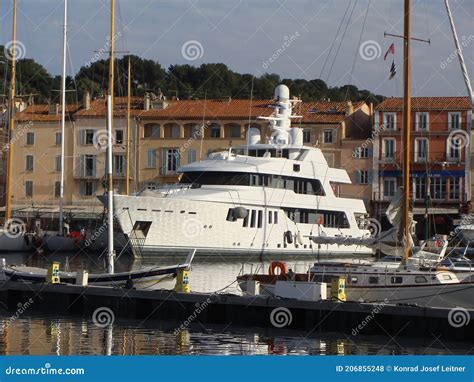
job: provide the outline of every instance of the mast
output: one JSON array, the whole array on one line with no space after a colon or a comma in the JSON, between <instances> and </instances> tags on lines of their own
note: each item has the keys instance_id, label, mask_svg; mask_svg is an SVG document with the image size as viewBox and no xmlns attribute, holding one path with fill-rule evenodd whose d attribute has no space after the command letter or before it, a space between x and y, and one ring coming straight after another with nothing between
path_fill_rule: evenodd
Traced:
<instances>
[{"instance_id":1,"label":"mast","mask_svg":"<svg viewBox=\"0 0 474 382\"><path fill-rule=\"evenodd\" d=\"M12 173L13 145L14 120L15 108L15 92L16 70L16 25L17 5L17 1L13 0L13 11L12 34L12 43L10 52L11 56L11 74L9 98L9 126L8 130L9 148L7 156L7 167L6 190L5 224L11 219L11 203Z\"/></svg>"},{"instance_id":2,"label":"mast","mask_svg":"<svg viewBox=\"0 0 474 382\"><path fill-rule=\"evenodd\" d=\"M112 127L113 121L113 107L114 85L114 63L115 33L114 22L115 0L111 0L110 38L109 74L109 89L107 97L107 148L107 170L108 218L108 233L107 262L107 273L114 274L114 257L115 257L113 241L113 217L114 213L113 208L113 189L112 162L113 158L112 153L113 148L112 143L112 135L113 131Z\"/></svg>"},{"instance_id":3,"label":"mast","mask_svg":"<svg viewBox=\"0 0 474 382\"><path fill-rule=\"evenodd\" d=\"M59 221L59 229L61 237L64 233L64 188L65 154L65 123L66 103L66 99L65 95L66 91L66 61L67 39L67 0L64 0L64 17L63 34L62 67L61 90L61 164L60 187L60 198Z\"/></svg>"},{"instance_id":4,"label":"mast","mask_svg":"<svg viewBox=\"0 0 474 382\"><path fill-rule=\"evenodd\" d=\"M411 128L410 124L411 110L411 95L410 88L411 84L410 77L411 73L410 68L410 55L411 33L411 0L404 0L404 85L403 108L403 151L404 155L403 160L403 181L404 191L402 207L402 221L405 251L405 262L408 258L410 253L409 243L410 227L409 221L410 207L410 161L411 155L410 136Z\"/></svg>"},{"instance_id":5,"label":"mast","mask_svg":"<svg viewBox=\"0 0 474 382\"><path fill-rule=\"evenodd\" d=\"M130 118L131 112L131 66L130 55L128 58L128 68L127 91L127 123L126 146L126 171L125 190L125 194L129 196L129 185L130 181L129 176L130 166L129 162L130 156L130 148L131 122Z\"/></svg>"}]
</instances>

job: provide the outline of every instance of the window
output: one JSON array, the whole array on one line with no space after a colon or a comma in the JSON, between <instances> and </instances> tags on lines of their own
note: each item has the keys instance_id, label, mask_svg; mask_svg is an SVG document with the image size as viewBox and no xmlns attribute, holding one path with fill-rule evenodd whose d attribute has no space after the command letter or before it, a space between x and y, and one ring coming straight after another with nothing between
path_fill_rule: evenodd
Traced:
<instances>
[{"instance_id":1,"label":"window","mask_svg":"<svg viewBox=\"0 0 474 382\"><path fill-rule=\"evenodd\" d=\"M415 279L415 283L426 283L429 281L425 278L427 277L421 276L416 276Z\"/></svg>"},{"instance_id":2,"label":"window","mask_svg":"<svg viewBox=\"0 0 474 382\"><path fill-rule=\"evenodd\" d=\"M379 278L378 277L370 276L368 280L369 282L369 284L378 284L379 280Z\"/></svg>"},{"instance_id":3,"label":"window","mask_svg":"<svg viewBox=\"0 0 474 382\"><path fill-rule=\"evenodd\" d=\"M396 130L396 114L394 113L383 113L383 121L384 129L387 130Z\"/></svg>"},{"instance_id":4,"label":"window","mask_svg":"<svg viewBox=\"0 0 474 382\"><path fill-rule=\"evenodd\" d=\"M459 112L452 112L448 113L448 129L451 130L459 130L461 127L461 113Z\"/></svg>"},{"instance_id":5,"label":"window","mask_svg":"<svg viewBox=\"0 0 474 382\"><path fill-rule=\"evenodd\" d=\"M457 177L451 177L450 179L450 183L449 198L452 200L460 200L461 182L461 178Z\"/></svg>"},{"instance_id":6,"label":"window","mask_svg":"<svg viewBox=\"0 0 474 382\"><path fill-rule=\"evenodd\" d=\"M56 155L55 157L54 166L54 170L58 172L61 171L61 157L60 155Z\"/></svg>"},{"instance_id":7,"label":"window","mask_svg":"<svg viewBox=\"0 0 474 382\"><path fill-rule=\"evenodd\" d=\"M251 213L251 218L250 227L253 228L255 227L256 219L256 210L252 210Z\"/></svg>"},{"instance_id":8,"label":"window","mask_svg":"<svg viewBox=\"0 0 474 382\"><path fill-rule=\"evenodd\" d=\"M450 161L460 161L461 159L461 149L463 148L464 142L463 138L454 136L447 140L447 146L448 144L447 152L448 156L447 160Z\"/></svg>"},{"instance_id":9,"label":"window","mask_svg":"<svg viewBox=\"0 0 474 382\"><path fill-rule=\"evenodd\" d=\"M403 277L399 276L392 276L391 279L391 283L394 284L402 284L403 282Z\"/></svg>"},{"instance_id":10,"label":"window","mask_svg":"<svg viewBox=\"0 0 474 382\"><path fill-rule=\"evenodd\" d=\"M176 124L172 124L171 127L171 138L177 139L180 138L180 126Z\"/></svg>"},{"instance_id":11,"label":"window","mask_svg":"<svg viewBox=\"0 0 474 382\"><path fill-rule=\"evenodd\" d=\"M56 146L60 146L61 144L62 133L60 131L55 133L55 144Z\"/></svg>"},{"instance_id":12,"label":"window","mask_svg":"<svg viewBox=\"0 0 474 382\"><path fill-rule=\"evenodd\" d=\"M125 174L125 156L122 154L115 154L113 158L113 167L114 175L119 176L124 176Z\"/></svg>"},{"instance_id":13,"label":"window","mask_svg":"<svg viewBox=\"0 0 474 382\"><path fill-rule=\"evenodd\" d=\"M328 143L326 144L333 143L334 143L334 130L332 129L327 129L323 131L323 143Z\"/></svg>"},{"instance_id":14,"label":"window","mask_svg":"<svg viewBox=\"0 0 474 382\"><path fill-rule=\"evenodd\" d=\"M150 149L148 150L147 161L147 168L156 168L156 150L154 149Z\"/></svg>"},{"instance_id":15,"label":"window","mask_svg":"<svg viewBox=\"0 0 474 382\"><path fill-rule=\"evenodd\" d=\"M33 181L28 180L26 181L25 182L25 196L28 197L33 197Z\"/></svg>"},{"instance_id":16,"label":"window","mask_svg":"<svg viewBox=\"0 0 474 382\"><path fill-rule=\"evenodd\" d=\"M372 175L371 171L365 170L357 170L356 173L356 183L359 184L369 184L372 180Z\"/></svg>"},{"instance_id":17,"label":"window","mask_svg":"<svg viewBox=\"0 0 474 382\"><path fill-rule=\"evenodd\" d=\"M27 132L26 137L26 145L34 145L35 139L35 137L34 132Z\"/></svg>"},{"instance_id":18,"label":"window","mask_svg":"<svg viewBox=\"0 0 474 382\"><path fill-rule=\"evenodd\" d=\"M80 192L82 196L93 196L95 193L95 186L96 186L94 181L82 181L80 184Z\"/></svg>"},{"instance_id":19,"label":"window","mask_svg":"<svg viewBox=\"0 0 474 382\"><path fill-rule=\"evenodd\" d=\"M232 124L231 126L230 124L230 137L233 138L240 138L241 136L241 130L240 125L236 124Z\"/></svg>"},{"instance_id":20,"label":"window","mask_svg":"<svg viewBox=\"0 0 474 382\"><path fill-rule=\"evenodd\" d=\"M416 115L416 130L419 131L428 131L429 129L428 125L429 121L429 114L426 112L417 112Z\"/></svg>"},{"instance_id":21,"label":"window","mask_svg":"<svg viewBox=\"0 0 474 382\"><path fill-rule=\"evenodd\" d=\"M168 174L175 173L180 165L180 150L178 149L173 148L171 149L162 149L162 153L161 172L163 174Z\"/></svg>"},{"instance_id":22,"label":"window","mask_svg":"<svg viewBox=\"0 0 474 382\"><path fill-rule=\"evenodd\" d=\"M263 220L263 212L262 210L258 210L258 228L262 228Z\"/></svg>"},{"instance_id":23,"label":"window","mask_svg":"<svg viewBox=\"0 0 474 382\"><path fill-rule=\"evenodd\" d=\"M443 279L446 280L452 280L452 279L451 275L447 274L443 274Z\"/></svg>"},{"instance_id":24,"label":"window","mask_svg":"<svg viewBox=\"0 0 474 382\"><path fill-rule=\"evenodd\" d=\"M352 284L357 284L358 282L358 278L357 276L353 276L349 278L349 282Z\"/></svg>"},{"instance_id":25,"label":"window","mask_svg":"<svg viewBox=\"0 0 474 382\"><path fill-rule=\"evenodd\" d=\"M359 159L370 158L371 154L371 153L368 147L357 147L354 151L354 157Z\"/></svg>"},{"instance_id":26,"label":"window","mask_svg":"<svg viewBox=\"0 0 474 382\"><path fill-rule=\"evenodd\" d=\"M86 177L94 177L96 172L96 156L94 155L84 155L80 157L83 162L82 165L83 172L82 175Z\"/></svg>"},{"instance_id":27,"label":"window","mask_svg":"<svg viewBox=\"0 0 474 382\"><path fill-rule=\"evenodd\" d=\"M161 128L159 124L151 123L147 123L149 124L145 124L144 129L144 138L159 138L160 136L160 134Z\"/></svg>"},{"instance_id":28,"label":"window","mask_svg":"<svg viewBox=\"0 0 474 382\"><path fill-rule=\"evenodd\" d=\"M33 155L27 155L26 158L26 163L25 170L28 171L33 171L34 163L34 159Z\"/></svg>"},{"instance_id":29,"label":"window","mask_svg":"<svg viewBox=\"0 0 474 382\"><path fill-rule=\"evenodd\" d=\"M124 137L123 130L120 129L115 131L115 144L116 144L120 145L124 143L123 142Z\"/></svg>"},{"instance_id":30,"label":"window","mask_svg":"<svg viewBox=\"0 0 474 382\"><path fill-rule=\"evenodd\" d=\"M203 130L200 125L196 124L192 126L191 131L191 136L195 139L196 139L200 138L202 134L204 129Z\"/></svg>"},{"instance_id":31,"label":"window","mask_svg":"<svg viewBox=\"0 0 474 382\"><path fill-rule=\"evenodd\" d=\"M428 139L424 138L419 138L415 139L415 161L418 162L423 162L423 163L427 162L428 158Z\"/></svg>"},{"instance_id":32,"label":"window","mask_svg":"<svg viewBox=\"0 0 474 382\"><path fill-rule=\"evenodd\" d=\"M60 182L58 181L56 181L54 185L54 196L56 197L60 197Z\"/></svg>"},{"instance_id":33,"label":"window","mask_svg":"<svg viewBox=\"0 0 474 382\"><path fill-rule=\"evenodd\" d=\"M393 197L395 195L396 187L396 179L394 178L384 178L383 183L383 193L384 197L389 198Z\"/></svg>"},{"instance_id":34,"label":"window","mask_svg":"<svg viewBox=\"0 0 474 382\"><path fill-rule=\"evenodd\" d=\"M220 138L220 126L216 124L212 124L211 126L210 135L211 138Z\"/></svg>"},{"instance_id":35,"label":"window","mask_svg":"<svg viewBox=\"0 0 474 382\"><path fill-rule=\"evenodd\" d=\"M228 221L233 222L237 220L237 217L235 216L235 212L234 208L229 208L228 211L226 219Z\"/></svg>"},{"instance_id":36,"label":"window","mask_svg":"<svg viewBox=\"0 0 474 382\"><path fill-rule=\"evenodd\" d=\"M268 223L271 224L272 224L273 216L273 211L268 211Z\"/></svg>"},{"instance_id":37,"label":"window","mask_svg":"<svg viewBox=\"0 0 474 382\"><path fill-rule=\"evenodd\" d=\"M435 177L431 177L430 180L430 195L432 199L437 200L441 200L446 198L446 178Z\"/></svg>"},{"instance_id":38,"label":"window","mask_svg":"<svg viewBox=\"0 0 474 382\"><path fill-rule=\"evenodd\" d=\"M324 225L324 227L333 228L350 228L350 226L345 212L341 211L322 210L302 209L286 208L282 208L285 212L289 219L296 223L307 224L315 225L314 224Z\"/></svg>"},{"instance_id":39,"label":"window","mask_svg":"<svg viewBox=\"0 0 474 382\"><path fill-rule=\"evenodd\" d=\"M95 130L91 129L81 130L81 144L86 145L93 145L94 141Z\"/></svg>"},{"instance_id":40,"label":"window","mask_svg":"<svg viewBox=\"0 0 474 382\"><path fill-rule=\"evenodd\" d=\"M196 150L190 149L188 151L188 163L191 163L196 162Z\"/></svg>"},{"instance_id":41,"label":"window","mask_svg":"<svg viewBox=\"0 0 474 382\"><path fill-rule=\"evenodd\" d=\"M385 160L386 159L392 160L395 159L395 139L389 138L385 138L387 139L383 139L382 156Z\"/></svg>"},{"instance_id":42,"label":"window","mask_svg":"<svg viewBox=\"0 0 474 382\"><path fill-rule=\"evenodd\" d=\"M273 222L274 224L278 224L278 211L274 211L274 217Z\"/></svg>"},{"instance_id":43,"label":"window","mask_svg":"<svg viewBox=\"0 0 474 382\"><path fill-rule=\"evenodd\" d=\"M419 199L417 200L423 199L423 201L426 197L427 191L427 178L415 178L415 199Z\"/></svg>"},{"instance_id":44,"label":"window","mask_svg":"<svg viewBox=\"0 0 474 382\"><path fill-rule=\"evenodd\" d=\"M311 130L307 129L304 129L303 132L303 142L304 144L308 144L311 143Z\"/></svg>"},{"instance_id":45,"label":"window","mask_svg":"<svg viewBox=\"0 0 474 382\"><path fill-rule=\"evenodd\" d=\"M243 220L243 227L248 227L248 224L250 212L247 208L246 212L247 211L245 218Z\"/></svg>"}]
</instances>

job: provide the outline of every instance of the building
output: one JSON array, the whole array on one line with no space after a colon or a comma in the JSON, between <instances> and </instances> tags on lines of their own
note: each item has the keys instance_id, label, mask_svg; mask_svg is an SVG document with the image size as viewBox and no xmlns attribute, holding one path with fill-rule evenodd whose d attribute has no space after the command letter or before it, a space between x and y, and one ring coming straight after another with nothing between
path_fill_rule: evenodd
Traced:
<instances>
[{"instance_id":1,"label":"building","mask_svg":"<svg viewBox=\"0 0 474 382\"><path fill-rule=\"evenodd\" d=\"M130 192L136 192L146 188L175 182L180 178L176 170L182 165L199 160L214 151L224 150L245 144L247 131L250 126L259 129L263 140L268 136L267 123L257 117L271 115L270 101L264 100L223 99L211 100L167 100L161 96L132 97L130 140ZM52 220L56 218L59 207L60 151L60 108L58 104L46 105L30 105L16 116L17 124L14 143L13 178L13 209L23 216L34 216ZM70 219L85 219L103 214L103 207L95 196L105 193L106 157L106 98L91 100L87 92L81 105L71 105L67 108L65 178L65 210ZM296 104L294 113L303 117L295 120L294 125L303 128L304 144L320 147L331 166L345 166L349 161L340 157L346 149L353 152L354 138L360 139L370 133L371 119L371 107L364 103L322 101ZM113 164L114 188L117 193L125 193L126 144L127 140L126 97L115 97L114 104L113 144ZM354 197L360 197L359 190L348 185L338 191Z\"/></svg>"},{"instance_id":2,"label":"building","mask_svg":"<svg viewBox=\"0 0 474 382\"><path fill-rule=\"evenodd\" d=\"M418 223L416 232L422 236L431 235L435 233L449 233L454 219L458 219L461 212L465 210L471 198L470 134L472 125L472 113L468 97L414 97L412 101L411 128L411 195L414 206L415 219ZM402 183L402 161L404 148L402 142L402 118L403 100L399 98L390 98L378 105L375 110L373 135L375 136L373 150L374 157L373 162L374 169L372 183L373 193L372 215L384 220L384 213L389 203Z\"/></svg>"}]
</instances>

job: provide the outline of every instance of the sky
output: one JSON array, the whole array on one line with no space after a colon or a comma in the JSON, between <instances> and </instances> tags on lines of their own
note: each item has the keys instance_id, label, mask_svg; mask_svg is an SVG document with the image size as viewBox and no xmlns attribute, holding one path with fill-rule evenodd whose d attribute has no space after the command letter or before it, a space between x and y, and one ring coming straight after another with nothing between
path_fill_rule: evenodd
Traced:
<instances>
[{"instance_id":1,"label":"sky","mask_svg":"<svg viewBox=\"0 0 474 382\"><path fill-rule=\"evenodd\" d=\"M116 49L157 61L165 68L173 64L188 64L198 66L204 63L222 62L236 72L260 75L266 72L279 74L283 78L323 79L331 86L350 84L387 96L402 96L402 39L393 37L384 37L384 33L403 34L403 0L116 0ZM417 96L448 96L467 95L458 61L454 54L455 48L443 0L413 0L412 36L430 41L430 43L412 41L412 95ZM64 0L18 0L17 38L22 56L35 59L53 74L60 74ZM68 74L74 74L81 66L107 56L95 51L108 51L107 39L109 35L110 0L69 0ZM465 43L464 53L470 77L474 76L474 0L450 0L459 39ZM0 44L11 42L12 0L0 0ZM399 71L394 79L388 80L392 58ZM384 54L391 43L395 43L395 53L384 60Z\"/></svg>"}]
</instances>

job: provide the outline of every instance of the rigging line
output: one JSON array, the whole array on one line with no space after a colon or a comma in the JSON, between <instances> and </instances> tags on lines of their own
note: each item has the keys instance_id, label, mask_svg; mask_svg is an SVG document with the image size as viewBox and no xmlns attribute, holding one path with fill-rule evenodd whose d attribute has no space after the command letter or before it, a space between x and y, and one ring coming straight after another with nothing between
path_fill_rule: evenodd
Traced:
<instances>
[{"instance_id":1,"label":"rigging line","mask_svg":"<svg viewBox=\"0 0 474 382\"><path fill-rule=\"evenodd\" d=\"M337 58L345 36L349 25L351 20L356 6L355 0L351 11L347 21L341 38L335 55L332 62L329 73L327 77L326 83L328 83L331 74L335 63Z\"/></svg>"},{"instance_id":2,"label":"rigging line","mask_svg":"<svg viewBox=\"0 0 474 382\"><path fill-rule=\"evenodd\" d=\"M355 51L351 69L350 73L349 82L348 84L351 85L354 70L358 55L359 49L361 45L362 38L365 28L367 18L371 3L372 0L368 0L368 3L361 30L357 46ZM345 100L346 102L348 97L349 91L349 85L346 90Z\"/></svg>"},{"instance_id":3,"label":"rigging line","mask_svg":"<svg viewBox=\"0 0 474 382\"><path fill-rule=\"evenodd\" d=\"M328 60L330 55L331 55L333 48L343 24L348 11L350 7L351 3L352 0L349 0L344 14L342 19L341 20L338 28L330 47L329 53L327 55L325 60L321 71L319 77L321 79Z\"/></svg>"}]
</instances>

